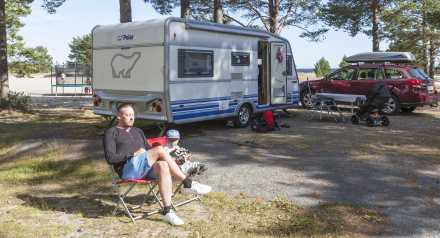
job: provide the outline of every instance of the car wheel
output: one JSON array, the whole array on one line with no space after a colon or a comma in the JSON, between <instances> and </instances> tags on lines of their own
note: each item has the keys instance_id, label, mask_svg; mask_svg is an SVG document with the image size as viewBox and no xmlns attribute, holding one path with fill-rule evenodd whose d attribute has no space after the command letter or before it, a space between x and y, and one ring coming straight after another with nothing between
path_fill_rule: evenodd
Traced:
<instances>
[{"instance_id":1,"label":"car wheel","mask_svg":"<svg viewBox=\"0 0 440 238\"><path fill-rule=\"evenodd\" d=\"M397 114L399 113L401 108L400 109L400 104L398 99L396 96L392 95L389 99L388 102L385 103L383 109L382 107L382 112L386 114Z\"/></svg>"},{"instance_id":2,"label":"car wheel","mask_svg":"<svg viewBox=\"0 0 440 238\"><path fill-rule=\"evenodd\" d=\"M234 126L240 128L247 127L249 124L251 119L252 113L252 111L249 105L245 104L244 103L239 109L236 117L234 121Z\"/></svg>"},{"instance_id":3,"label":"car wheel","mask_svg":"<svg viewBox=\"0 0 440 238\"><path fill-rule=\"evenodd\" d=\"M312 108L312 97L313 93L308 91L309 90L303 90L301 94L301 99L300 97L301 104L304 109L307 109Z\"/></svg>"},{"instance_id":4,"label":"car wheel","mask_svg":"<svg viewBox=\"0 0 440 238\"><path fill-rule=\"evenodd\" d=\"M416 108L416 106L412 106L410 107L403 107L401 108L402 112L406 113L410 113L414 111Z\"/></svg>"}]
</instances>

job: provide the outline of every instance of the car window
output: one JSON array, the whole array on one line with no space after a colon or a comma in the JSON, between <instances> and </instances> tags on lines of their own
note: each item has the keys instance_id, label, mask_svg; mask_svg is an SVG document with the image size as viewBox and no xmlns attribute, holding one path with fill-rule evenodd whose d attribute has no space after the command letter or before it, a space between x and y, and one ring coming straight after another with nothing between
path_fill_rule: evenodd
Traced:
<instances>
[{"instance_id":1,"label":"car window","mask_svg":"<svg viewBox=\"0 0 440 238\"><path fill-rule=\"evenodd\" d=\"M376 69L367 69L363 68L358 70L358 80L375 80Z\"/></svg>"},{"instance_id":2,"label":"car window","mask_svg":"<svg viewBox=\"0 0 440 238\"><path fill-rule=\"evenodd\" d=\"M414 68L409 71L409 73L410 73L412 77L414 77L418 79L425 80L431 80L429 76L421 69L419 68Z\"/></svg>"},{"instance_id":3,"label":"car window","mask_svg":"<svg viewBox=\"0 0 440 238\"><path fill-rule=\"evenodd\" d=\"M329 78L331 80L352 80L353 76L355 72L355 69L351 68L343 68L330 75Z\"/></svg>"},{"instance_id":4,"label":"car window","mask_svg":"<svg viewBox=\"0 0 440 238\"><path fill-rule=\"evenodd\" d=\"M401 71L397 69L384 69L385 74L385 78L389 80L396 80L403 79L404 77Z\"/></svg>"},{"instance_id":5,"label":"car window","mask_svg":"<svg viewBox=\"0 0 440 238\"><path fill-rule=\"evenodd\" d=\"M365 68L363 69L359 69L358 72L358 80L382 80L385 78L381 69L373 68Z\"/></svg>"}]
</instances>

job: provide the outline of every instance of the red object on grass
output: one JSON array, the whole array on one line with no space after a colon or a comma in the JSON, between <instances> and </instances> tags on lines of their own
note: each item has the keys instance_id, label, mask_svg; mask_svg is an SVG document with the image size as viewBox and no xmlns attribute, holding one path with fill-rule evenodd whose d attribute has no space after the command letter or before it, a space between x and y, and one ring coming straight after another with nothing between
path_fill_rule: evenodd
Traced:
<instances>
[{"instance_id":1,"label":"red object on grass","mask_svg":"<svg viewBox=\"0 0 440 238\"><path fill-rule=\"evenodd\" d=\"M163 137L148 138L146 139L147 143L150 147L161 146L163 146L167 144L167 137L165 136L161 136Z\"/></svg>"},{"instance_id":2,"label":"red object on grass","mask_svg":"<svg viewBox=\"0 0 440 238\"><path fill-rule=\"evenodd\" d=\"M273 113L272 111L265 111L267 112L263 112L263 118L266 124L267 128L273 129L275 126L274 118Z\"/></svg>"}]
</instances>

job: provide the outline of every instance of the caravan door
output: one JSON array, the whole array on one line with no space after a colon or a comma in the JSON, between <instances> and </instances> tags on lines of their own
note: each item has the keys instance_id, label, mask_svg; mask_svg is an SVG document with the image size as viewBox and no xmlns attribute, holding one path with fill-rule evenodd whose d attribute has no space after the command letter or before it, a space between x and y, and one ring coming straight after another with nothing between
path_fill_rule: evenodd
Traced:
<instances>
[{"instance_id":1,"label":"caravan door","mask_svg":"<svg viewBox=\"0 0 440 238\"><path fill-rule=\"evenodd\" d=\"M287 48L285 43L281 42L272 42L270 50L270 98L271 104L285 104L287 100L287 80L286 63L286 59L287 55L286 52Z\"/></svg>"}]
</instances>

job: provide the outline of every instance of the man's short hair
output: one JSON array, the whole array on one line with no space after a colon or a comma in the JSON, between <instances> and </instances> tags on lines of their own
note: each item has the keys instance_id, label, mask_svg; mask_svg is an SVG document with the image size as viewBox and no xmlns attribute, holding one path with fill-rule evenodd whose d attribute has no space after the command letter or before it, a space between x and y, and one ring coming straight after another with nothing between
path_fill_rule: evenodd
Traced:
<instances>
[{"instance_id":1,"label":"man's short hair","mask_svg":"<svg viewBox=\"0 0 440 238\"><path fill-rule=\"evenodd\" d=\"M124 108L129 107L133 108L133 105L129 103L123 103L119 105L118 105L117 109L118 113L121 113L121 110Z\"/></svg>"}]
</instances>

